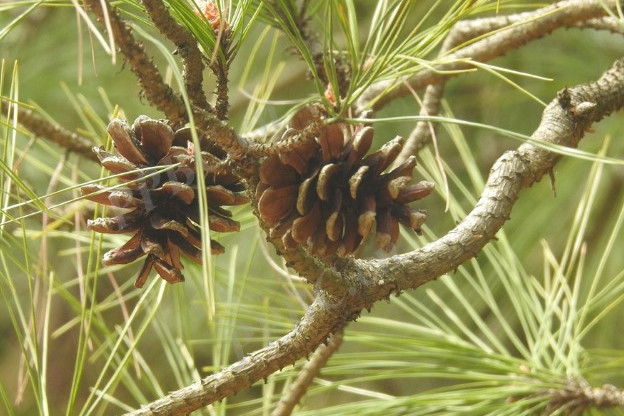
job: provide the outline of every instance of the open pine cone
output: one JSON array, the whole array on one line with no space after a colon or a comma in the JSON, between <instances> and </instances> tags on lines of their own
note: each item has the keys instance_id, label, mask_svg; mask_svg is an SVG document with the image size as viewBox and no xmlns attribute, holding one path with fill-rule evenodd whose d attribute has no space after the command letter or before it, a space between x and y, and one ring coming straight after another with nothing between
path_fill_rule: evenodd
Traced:
<instances>
[{"instance_id":1,"label":"open pine cone","mask_svg":"<svg viewBox=\"0 0 624 416\"><path fill-rule=\"evenodd\" d=\"M393 248L398 238L400 223L418 232L426 217L425 211L410 208L407 204L431 194L433 183L424 181L411 184L412 174L416 161L413 156L387 173L383 173L395 160L402 148L404 142L398 137L386 143L377 151L365 157L373 141L374 129L368 126L359 126L353 135L349 134L347 125L338 123L321 126L318 136L295 140L277 155L268 156L260 167L260 180L256 193L260 218L269 226L271 238L280 238L285 248L289 250L303 245L310 253L326 257L338 256L342 257L356 252L376 224L376 246L387 252ZM292 132L296 135L304 129L306 125L319 120L313 109L303 109L291 123Z\"/></svg>"},{"instance_id":2,"label":"open pine cone","mask_svg":"<svg viewBox=\"0 0 624 416\"><path fill-rule=\"evenodd\" d=\"M153 268L165 280L171 283L183 281L180 252L201 265L201 240L195 159L188 127L174 132L165 122L139 116L130 128L124 120L115 119L107 127L119 156L107 152L101 148L94 148L102 165L114 174L118 174L125 186L111 190L101 185L87 185L81 189L86 198L99 203L132 210L126 213L110 218L99 218L88 222L88 229L104 233L133 233L132 237L124 244L105 253L102 260L105 265L129 263L143 256L147 257L135 283L135 287L142 287ZM231 218L231 213L220 207L246 203L248 199L238 193L245 189L238 178L224 170L220 159L207 152L201 152L209 210L209 229L219 232L239 231L239 224ZM225 250L218 242L210 240L211 253L220 253ZM179 165L159 174L157 168L173 164Z\"/></svg>"}]
</instances>

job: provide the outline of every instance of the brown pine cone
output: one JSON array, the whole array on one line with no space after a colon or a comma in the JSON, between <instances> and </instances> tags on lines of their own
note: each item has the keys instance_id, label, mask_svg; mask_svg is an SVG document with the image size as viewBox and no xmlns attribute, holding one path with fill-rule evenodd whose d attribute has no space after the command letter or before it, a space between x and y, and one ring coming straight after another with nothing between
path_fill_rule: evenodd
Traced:
<instances>
[{"instance_id":1,"label":"brown pine cone","mask_svg":"<svg viewBox=\"0 0 624 416\"><path fill-rule=\"evenodd\" d=\"M260 168L260 181L255 193L260 217L270 228L271 238L280 238L286 249L294 249L302 245L311 253L326 257L337 255L343 257L357 251L376 223L376 246L388 253L394 246L399 236L399 223L418 232L426 217L425 211L410 208L408 204L429 195L433 188L433 183L424 181L410 185L416 160L413 156L387 173L383 173L395 160L403 146L402 140L398 137L386 143L377 151L365 157L373 141L374 131L372 127L359 126L352 136L348 133L348 126L344 124L329 124L321 127L317 136L292 142L284 151L266 158ZM295 133L304 129L304 124L313 122L317 116L313 111L304 109L290 125Z\"/></svg>"},{"instance_id":2,"label":"brown pine cone","mask_svg":"<svg viewBox=\"0 0 624 416\"><path fill-rule=\"evenodd\" d=\"M88 229L104 233L133 233L133 237L124 244L105 253L101 262L105 265L129 263L143 256L147 257L135 283L135 287L142 287L152 268L166 281L172 283L183 281L180 253L201 265L201 238L194 151L190 138L190 129L186 128L174 132L165 122L139 116L130 128L124 120L115 119L107 127L119 156L107 152L101 148L94 148L102 165L113 174L120 174L119 179L124 183L123 187L112 189L99 185L84 186L81 190L87 199L103 204L132 210L114 217L97 219L88 221ZM245 189L236 176L226 172L218 158L207 152L201 152L209 210L209 227L212 231L225 232L239 230L239 224L231 218L231 213L220 206L224 205L238 205L248 202L247 198L239 194ZM218 242L211 240L210 245L212 254L221 253L225 250ZM165 166L179 164L172 169L159 173Z\"/></svg>"}]
</instances>

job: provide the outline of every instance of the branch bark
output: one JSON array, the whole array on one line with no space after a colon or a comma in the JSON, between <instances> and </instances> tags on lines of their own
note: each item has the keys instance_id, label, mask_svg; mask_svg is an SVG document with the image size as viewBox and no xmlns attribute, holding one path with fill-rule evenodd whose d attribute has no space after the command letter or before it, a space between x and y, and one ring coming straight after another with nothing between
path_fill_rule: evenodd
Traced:
<instances>
[{"instance_id":1,"label":"branch bark","mask_svg":"<svg viewBox=\"0 0 624 416\"><path fill-rule=\"evenodd\" d=\"M134 37L130 28L120 17L116 10L107 1L91 0L85 0L84 3L90 11L94 13L101 25L104 21L104 15L108 15L115 42L129 63L141 86L146 97L153 105L164 113L168 120L178 127L183 124L189 119L183 102L179 95L174 92L169 85L165 83L159 71L142 46Z\"/></svg>"},{"instance_id":2,"label":"branch bark","mask_svg":"<svg viewBox=\"0 0 624 416\"><path fill-rule=\"evenodd\" d=\"M558 410L565 410L567 414L574 416L576 415L580 416L589 408L604 408L624 407L624 390L620 390L612 385L605 385L601 387L593 387L585 380L571 381L565 389L553 389L549 391L550 401L547 411L548 415Z\"/></svg>"},{"instance_id":3,"label":"branch bark","mask_svg":"<svg viewBox=\"0 0 624 416\"><path fill-rule=\"evenodd\" d=\"M247 388L257 381L265 378L313 351L333 332L342 327L347 321L355 318L346 305L326 293L320 293L308 308L304 316L294 329L286 335L217 373L207 377L135 411L127 414L132 416L173 415L185 415L211 403L234 394Z\"/></svg>"},{"instance_id":4,"label":"branch bark","mask_svg":"<svg viewBox=\"0 0 624 416\"><path fill-rule=\"evenodd\" d=\"M37 137L41 137L55 143L71 152L76 153L85 158L94 162L98 162L97 156L92 150L95 143L89 139L72 132L57 124L50 122L31 110L15 106L17 113L17 119L18 123ZM5 100L0 100L1 112L6 112L10 111L11 103Z\"/></svg>"},{"instance_id":5,"label":"branch bark","mask_svg":"<svg viewBox=\"0 0 624 416\"><path fill-rule=\"evenodd\" d=\"M141 0L151 19L160 32L176 45L177 51L182 58L184 67L184 74L185 88L190 99L193 105L206 110L211 111L212 109L206 98L203 88L203 74L204 66L201 53L193 36L188 30L180 25L174 20L161 0Z\"/></svg>"},{"instance_id":6,"label":"branch bark","mask_svg":"<svg viewBox=\"0 0 624 416\"><path fill-rule=\"evenodd\" d=\"M493 166L484 191L472 212L454 229L441 238L416 251L382 260L362 260L346 259L337 261L330 267L324 266L304 255L292 258L291 266L316 285L317 297L297 326L287 335L220 372L170 394L129 415L174 415L185 414L239 391L303 357L312 351L333 332L358 316L363 309L370 309L375 302L389 297L393 292L418 287L456 268L473 257L492 239L508 218L520 191L537 182L554 166L561 156L526 142L516 150L504 153ZM534 140L575 147L593 123L624 106L624 60L619 60L596 82L563 90L545 109L541 123L532 136Z\"/></svg>"}]
</instances>

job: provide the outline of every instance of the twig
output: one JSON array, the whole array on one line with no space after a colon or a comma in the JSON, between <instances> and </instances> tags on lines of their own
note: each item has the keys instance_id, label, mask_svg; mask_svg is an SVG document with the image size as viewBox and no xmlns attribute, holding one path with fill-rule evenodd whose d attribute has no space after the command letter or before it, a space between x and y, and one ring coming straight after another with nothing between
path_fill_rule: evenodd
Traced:
<instances>
[{"instance_id":1,"label":"twig","mask_svg":"<svg viewBox=\"0 0 624 416\"><path fill-rule=\"evenodd\" d=\"M405 95L409 93L410 89L418 90L427 85L433 84L457 75L458 71L472 68L471 61L485 62L495 57L500 56L511 50L522 46L530 41L541 37L559 28L573 26L582 21L604 17L607 13L606 6L614 7L615 1L565 0L532 12L521 13L514 18L523 19L514 25L459 49L445 56L445 62L438 65L431 69L425 69L398 84L396 80L386 80L375 83L360 97L355 106L358 113L368 108L379 109L392 100Z\"/></svg>"},{"instance_id":2,"label":"twig","mask_svg":"<svg viewBox=\"0 0 624 416\"><path fill-rule=\"evenodd\" d=\"M184 67L183 77L184 77L186 91L193 105L212 112L212 109L206 98L203 88L203 75L204 65L202 61L202 55L192 34L185 28L180 25L174 20L161 0L141 0L151 19L160 32L176 45L177 51L182 58Z\"/></svg>"},{"instance_id":3,"label":"twig","mask_svg":"<svg viewBox=\"0 0 624 416\"><path fill-rule=\"evenodd\" d=\"M458 46L466 43L472 39L505 27L522 20L525 14L519 13L514 15L483 18L457 22L450 30L440 49L439 57L442 57ZM436 125L430 122L424 121L418 123L407 139L403 148L394 165L397 166L402 163L411 155L415 155L428 143L432 140ZM425 92L419 116L435 116L439 114L446 79L442 79L438 82L428 85Z\"/></svg>"},{"instance_id":4,"label":"twig","mask_svg":"<svg viewBox=\"0 0 624 416\"><path fill-rule=\"evenodd\" d=\"M134 37L129 26L122 20L117 12L107 1L91 0L84 0L84 4L95 14L101 24L104 20L104 15L108 15L115 42L128 61L141 86L146 97L154 106L163 112L168 120L177 126L184 124L188 119L182 99L164 81L161 74L147 54L143 47ZM106 6L105 10L101 9L104 4Z\"/></svg>"},{"instance_id":5,"label":"twig","mask_svg":"<svg viewBox=\"0 0 624 416\"><path fill-rule=\"evenodd\" d=\"M71 152L79 154L80 156L92 161L98 162L97 156L92 150L95 143L86 138L68 130L57 124L52 123L30 110L15 106L17 113L17 120L19 124L39 138L40 137L55 143ZM2 100L0 104L3 113L8 111L12 103Z\"/></svg>"},{"instance_id":6,"label":"twig","mask_svg":"<svg viewBox=\"0 0 624 416\"><path fill-rule=\"evenodd\" d=\"M310 359L302 368L297 378L293 383L289 385L287 392L282 396L278 404L271 414L271 416L286 416L290 415L313 381L318 375L329 359L338 349L342 343L344 328L331 335L326 345L323 344L319 346Z\"/></svg>"},{"instance_id":7,"label":"twig","mask_svg":"<svg viewBox=\"0 0 624 416\"><path fill-rule=\"evenodd\" d=\"M406 140L401 152L395 161L393 166L398 166L406 160L412 155L416 155L424 146L432 140L435 129L435 124L427 121L419 121L414 129ZM426 88L419 115L425 117L435 116L439 114L441 100L443 95L445 81L429 85Z\"/></svg>"},{"instance_id":8,"label":"twig","mask_svg":"<svg viewBox=\"0 0 624 416\"><path fill-rule=\"evenodd\" d=\"M565 410L568 415L575 416L580 416L586 410L590 408L603 408L624 407L624 390L621 390L612 385L605 385L598 388L592 387L584 380L571 382L565 389L553 389L548 392L550 399L547 414L551 414L558 410Z\"/></svg>"},{"instance_id":9,"label":"twig","mask_svg":"<svg viewBox=\"0 0 624 416\"><path fill-rule=\"evenodd\" d=\"M614 34L624 34L624 26L622 25L620 20L612 17L605 17L601 18L591 19L585 22L579 22L576 26L584 29L588 28L597 30L606 31L610 32Z\"/></svg>"},{"instance_id":10,"label":"twig","mask_svg":"<svg viewBox=\"0 0 624 416\"><path fill-rule=\"evenodd\" d=\"M289 334L218 373L172 393L129 415L176 415L185 414L240 391L261 379L307 355L333 332L358 316L362 310L400 290L418 287L458 267L475 256L490 241L507 220L520 191L531 186L553 168L561 156L526 142L516 150L504 153L494 165L484 191L472 212L456 227L441 238L409 253L382 260L362 260L346 259L337 261L330 267L317 264L303 256L303 263L296 259L289 265L315 285L317 297L300 322ZM541 123L532 136L534 140L575 147L593 123L624 106L624 60L619 60L595 82L564 90L545 109Z\"/></svg>"},{"instance_id":11,"label":"twig","mask_svg":"<svg viewBox=\"0 0 624 416\"><path fill-rule=\"evenodd\" d=\"M215 92L216 98L215 103L216 115L219 120L227 120L228 116L229 102L229 81L228 77L230 61L228 46L229 42L229 34L222 34L225 32L220 32L220 36L218 38L220 47L225 55L225 62L220 62L220 59L215 59L214 63L210 66L216 77L216 85ZM229 31L229 28L224 30Z\"/></svg>"}]
</instances>

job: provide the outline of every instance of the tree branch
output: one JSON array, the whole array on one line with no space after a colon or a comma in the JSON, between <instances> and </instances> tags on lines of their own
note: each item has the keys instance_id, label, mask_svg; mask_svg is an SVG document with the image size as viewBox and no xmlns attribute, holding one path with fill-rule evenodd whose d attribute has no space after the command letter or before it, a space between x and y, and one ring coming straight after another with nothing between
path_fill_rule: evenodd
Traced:
<instances>
[{"instance_id":1,"label":"tree branch","mask_svg":"<svg viewBox=\"0 0 624 416\"><path fill-rule=\"evenodd\" d=\"M322 288L331 292L335 286L350 286L355 280L369 289L365 293L373 300L383 299L393 290L415 288L454 269L477 254L494 236L508 218L520 191L540 180L544 174L551 170L559 159L560 155L525 142L517 150L504 153L494 164L484 190L475 207L462 222L444 236L418 250L381 260L341 260L334 265L336 271L331 278L316 283ZM530 138L535 141L575 147L592 124L624 106L624 60L619 60L597 81L562 90L557 98L545 108L540 125Z\"/></svg>"},{"instance_id":2,"label":"tree branch","mask_svg":"<svg viewBox=\"0 0 624 416\"><path fill-rule=\"evenodd\" d=\"M317 297L300 322L291 332L277 341L219 372L156 401L129 415L170 415L185 414L243 389L311 352L333 332L358 316L363 309L369 309L376 301L388 298L392 292L418 287L456 268L476 255L494 236L508 218L520 191L540 180L544 174L553 168L561 156L526 142L516 150L504 153L494 165L483 193L472 212L454 229L441 238L418 250L383 260L363 260L345 259L336 261L331 267L323 267L304 256L300 260L294 259L290 266L316 285ZM575 147L592 124L624 106L624 60L619 60L595 82L563 90L545 109L541 123L532 136L533 140Z\"/></svg>"},{"instance_id":3,"label":"tree branch","mask_svg":"<svg viewBox=\"0 0 624 416\"><path fill-rule=\"evenodd\" d=\"M379 109L392 100L407 94L412 90L418 90L427 85L438 83L444 80L457 75L457 71L469 69L473 67L470 61L485 62L552 32L557 28L574 26L580 22L596 18L601 18L607 14L606 6L615 7L615 1L566 0L535 11L508 16L511 27L494 33L471 44L446 55L444 61L432 69L425 69L405 80L386 80L373 84L359 99L356 104L356 114L368 108ZM496 17L489 20L485 19L479 23L483 25L489 22L496 22ZM470 31L470 24L465 28ZM443 73L449 71L455 71L454 73Z\"/></svg>"},{"instance_id":4,"label":"tree branch","mask_svg":"<svg viewBox=\"0 0 624 416\"><path fill-rule=\"evenodd\" d=\"M103 23L105 14L108 15L115 42L128 61L142 88L145 95L153 105L164 113L167 119L177 126L184 124L188 119L182 99L164 81L159 71L153 62L147 55L142 45L133 37L130 27L122 20L117 12L107 1L91 0L84 0L85 5L94 13L99 21ZM101 8L105 5L105 11Z\"/></svg>"},{"instance_id":5,"label":"tree branch","mask_svg":"<svg viewBox=\"0 0 624 416\"><path fill-rule=\"evenodd\" d=\"M176 45L177 51L182 58L184 67L183 73L186 91L193 105L212 112L212 109L206 98L203 88L203 75L204 65L202 61L202 55L192 34L185 28L181 26L174 20L161 0L141 0L151 19L160 32Z\"/></svg>"},{"instance_id":6,"label":"tree branch","mask_svg":"<svg viewBox=\"0 0 624 416\"><path fill-rule=\"evenodd\" d=\"M548 392L550 400L547 412L549 414L553 413L557 410L561 410L565 409L567 415L581 415L586 410L590 408L601 408L624 407L624 390L620 390L611 385L605 385L599 388L592 387L584 380L571 382L565 389L553 389Z\"/></svg>"},{"instance_id":7,"label":"tree branch","mask_svg":"<svg viewBox=\"0 0 624 416\"><path fill-rule=\"evenodd\" d=\"M331 335L327 344L319 346L310 359L302 368L296 380L288 386L288 390L284 393L276 407L271 414L271 416L289 416L304 395L314 379L319 375L321 370L326 364L329 359L338 349L342 343L344 328L342 328Z\"/></svg>"},{"instance_id":8,"label":"tree branch","mask_svg":"<svg viewBox=\"0 0 624 416\"><path fill-rule=\"evenodd\" d=\"M97 155L91 150L95 143L88 139L66 129L58 124L52 123L42 117L29 109L23 109L18 106L14 106L17 112L17 120L19 124L36 136L40 137L55 143L71 152L76 153L85 158L98 163ZM2 112L6 112L10 111L11 103L5 100L0 100L0 105Z\"/></svg>"},{"instance_id":9,"label":"tree branch","mask_svg":"<svg viewBox=\"0 0 624 416\"><path fill-rule=\"evenodd\" d=\"M129 416L184 415L216 401L234 394L247 388L257 381L265 378L313 351L332 333L355 317L350 315L347 307L337 300L325 293L320 293L309 307L298 325L288 334L217 373L207 377L189 386L174 392L138 410L127 414Z\"/></svg>"}]
</instances>

